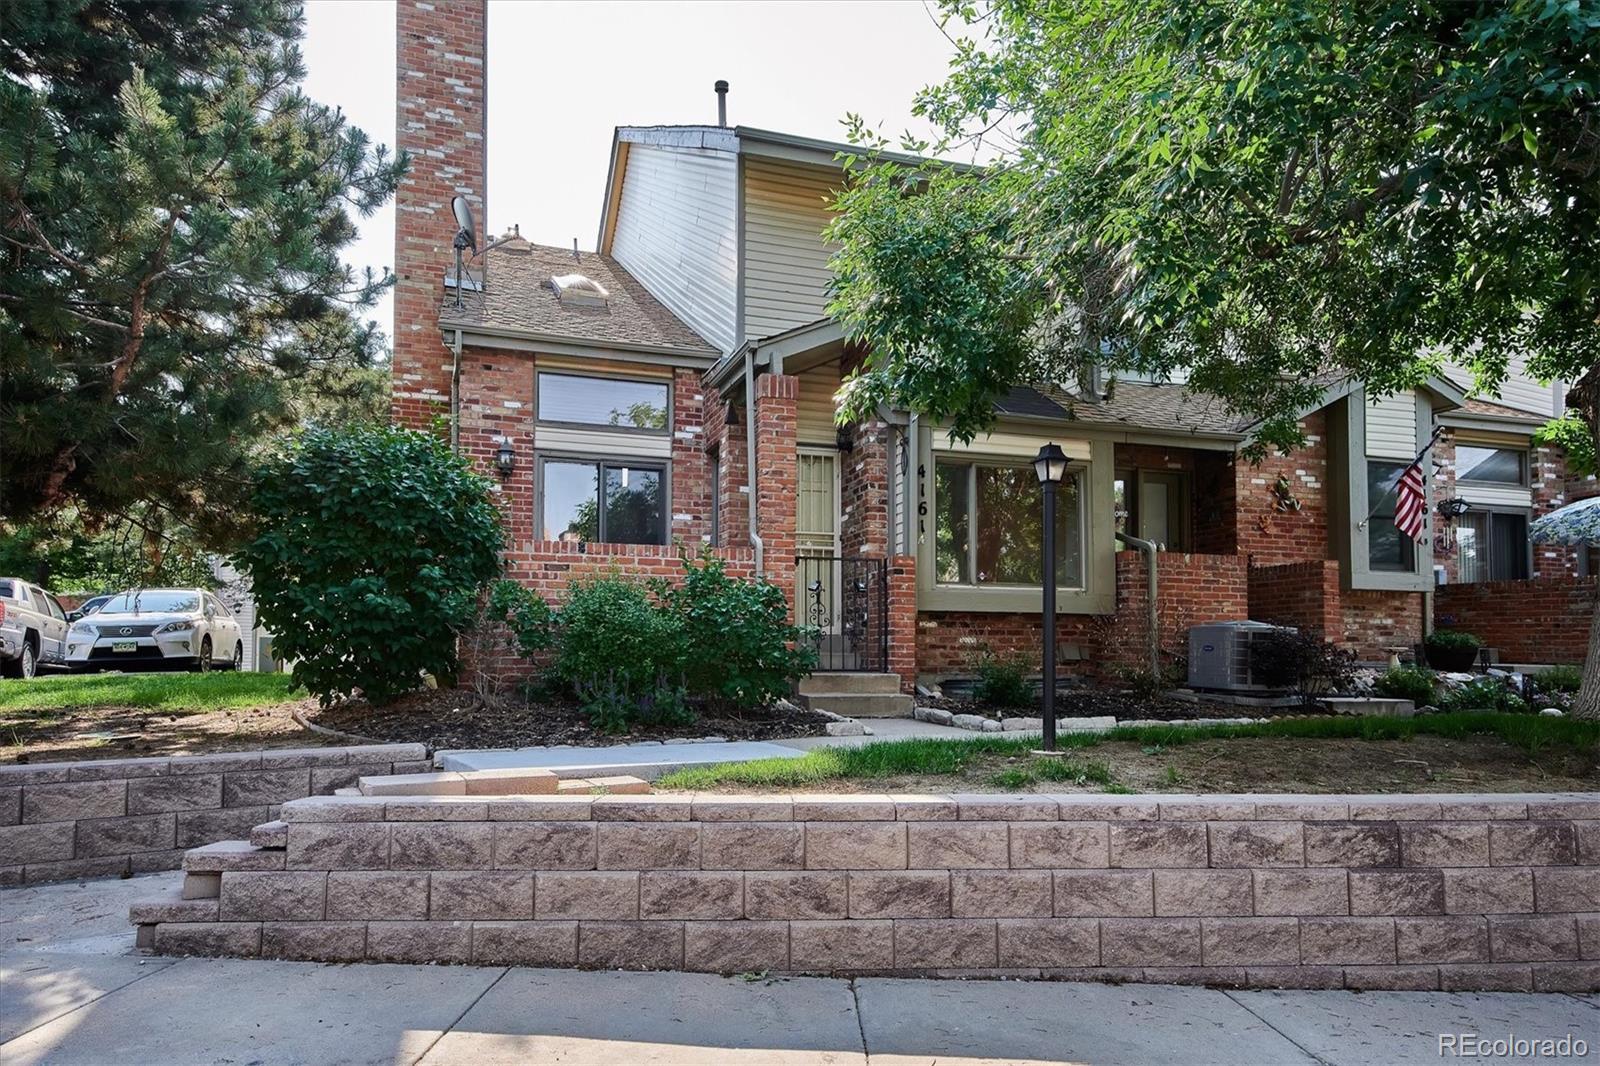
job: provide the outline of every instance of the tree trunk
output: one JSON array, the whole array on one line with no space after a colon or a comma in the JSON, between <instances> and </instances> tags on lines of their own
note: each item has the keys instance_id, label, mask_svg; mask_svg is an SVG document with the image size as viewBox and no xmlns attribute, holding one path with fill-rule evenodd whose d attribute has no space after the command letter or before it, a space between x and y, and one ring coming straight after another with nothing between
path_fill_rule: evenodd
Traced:
<instances>
[{"instance_id":1,"label":"tree trunk","mask_svg":"<svg viewBox=\"0 0 1600 1066\"><path fill-rule=\"evenodd\" d=\"M1582 684L1574 710L1575 717L1600 721L1600 608L1593 615L1586 658L1584 663Z\"/></svg>"}]
</instances>

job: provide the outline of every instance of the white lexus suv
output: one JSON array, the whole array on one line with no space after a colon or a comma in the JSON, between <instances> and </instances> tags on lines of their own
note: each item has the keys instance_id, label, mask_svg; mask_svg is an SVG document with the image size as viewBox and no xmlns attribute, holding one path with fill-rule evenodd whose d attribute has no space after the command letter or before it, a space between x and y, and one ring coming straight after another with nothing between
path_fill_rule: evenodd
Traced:
<instances>
[{"instance_id":1,"label":"white lexus suv","mask_svg":"<svg viewBox=\"0 0 1600 1066\"><path fill-rule=\"evenodd\" d=\"M240 668L244 659L241 629L229 609L212 594L202 589L140 589L118 593L93 614L73 623L67 632L65 660L70 667L81 670L135 670L181 665L201 672L220 667Z\"/></svg>"}]
</instances>

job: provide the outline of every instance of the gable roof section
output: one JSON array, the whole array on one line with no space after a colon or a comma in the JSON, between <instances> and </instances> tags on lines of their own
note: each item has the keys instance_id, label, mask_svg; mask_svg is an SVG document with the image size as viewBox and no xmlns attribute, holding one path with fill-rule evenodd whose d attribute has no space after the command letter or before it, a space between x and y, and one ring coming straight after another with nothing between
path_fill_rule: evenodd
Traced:
<instances>
[{"instance_id":1,"label":"gable roof section","mask_svg":"<svg viewBox=\"0 0 1600 1066\"><path fill-rule=\"evenodd\" d=\"M462 293L463 308L455 308L455 292L447 288L440 312L440 327L527 340L552 340L584 346L633 350L671 356L680 355L693 365L708 365L720 352L669 311L616 261L598 253L583 253L576 260L571 249L537 245L515 238L486 250L483 289ZM551 276L579 273L598 283L609 292L605 306L563 304L548 283Z\"/></svg>"}]
</instances>

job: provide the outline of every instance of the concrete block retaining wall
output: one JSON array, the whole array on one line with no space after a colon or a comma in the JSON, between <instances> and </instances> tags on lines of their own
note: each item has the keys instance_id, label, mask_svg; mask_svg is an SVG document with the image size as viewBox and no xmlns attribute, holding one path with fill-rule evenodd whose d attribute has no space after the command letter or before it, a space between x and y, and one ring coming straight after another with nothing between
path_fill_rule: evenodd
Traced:
<instances>
[{"instance_id":1,"label":"concrete block retaining wall","mask_svg":"<svg viewBox=\"0 0 1600 1066\"><path fill-rule=\"evenodd\" d=\"M275 817L281 803L354 785L358 776L431 770L425 746L418 744L375 745L274 750L194 756L66 762L0 766L0 886L176 869L186 849L222 840L246 837L253 826Z\"/></svg>"},{"instance_id":2,"label":"concrete block retaining wall","mask_svg":"<svg viewBox=\"0 0 1600 1066\"><path fill-rule=\"evenodd\" d=\"M361 797L297 800L284 806L269 849L231 843L189 853L193 897L135 907L142 943L160 953L688 970L1025 976L1300 987L1587 990L1600 989L1600 794L1511 796L913 796Z\"/></svg>"}]
</instances>

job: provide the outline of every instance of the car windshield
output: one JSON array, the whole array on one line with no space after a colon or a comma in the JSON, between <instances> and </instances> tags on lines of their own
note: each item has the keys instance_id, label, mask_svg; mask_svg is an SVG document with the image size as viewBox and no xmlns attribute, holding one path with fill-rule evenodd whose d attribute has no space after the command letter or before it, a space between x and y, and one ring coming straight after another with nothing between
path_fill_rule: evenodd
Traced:
<instances>
[{"instance_id":1,"label":"car windshield","mask_svg":"<svg viewBox=\"0 0 1600 1066\"><path fill-rule=\"evenodd\" d=\"M197 593L182 591L151 590L139 592L125 593L113 597L95 613L116 613L191 612L199 610L200 599Z\"/></svg>"}]
</instances>

